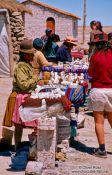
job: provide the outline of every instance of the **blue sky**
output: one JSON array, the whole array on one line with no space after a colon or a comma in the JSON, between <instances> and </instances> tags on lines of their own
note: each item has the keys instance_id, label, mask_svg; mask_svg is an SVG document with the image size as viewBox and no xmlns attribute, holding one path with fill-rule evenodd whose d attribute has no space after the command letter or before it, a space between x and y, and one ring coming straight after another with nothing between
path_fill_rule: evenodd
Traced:
<instances>
[{"instance_id":1,"label":"blue sky","mask_svg":"<svg viewBox=\"0 0 112 175\"><path fill-rule=\"evenodd\" d=\"M112 26L112 0L86 0L87 6L87 14L86 25L89 25L90 21L95 20L101 21L103 25L108 26ZM81 20L79 21L79 25L82 25L83 21L83 4L84 0L40 0L38 1L43 2L50 5L67 11L75 14L80 17L81 17ZM17 0L20 1L24 1L22 0Z\"/></svg>"}]
</instances>

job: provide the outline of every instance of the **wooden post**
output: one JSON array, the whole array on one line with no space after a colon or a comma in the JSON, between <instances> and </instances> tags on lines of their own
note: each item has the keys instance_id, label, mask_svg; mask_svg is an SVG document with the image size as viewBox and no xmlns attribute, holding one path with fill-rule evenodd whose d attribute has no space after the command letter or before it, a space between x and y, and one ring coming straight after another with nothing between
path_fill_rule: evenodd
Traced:
<instances>
[{"instance_id":1,"label":"wooden post","mask_svg":"<svg viewBox=\"0 0 112 175\"><path fill-rule=\"evenodd\" d=\"M84 4L83 15L83 38L82 41L84 45L85 39L85 35L86 23L86 0L84 0Z\"/></svg>"}]
</instances>

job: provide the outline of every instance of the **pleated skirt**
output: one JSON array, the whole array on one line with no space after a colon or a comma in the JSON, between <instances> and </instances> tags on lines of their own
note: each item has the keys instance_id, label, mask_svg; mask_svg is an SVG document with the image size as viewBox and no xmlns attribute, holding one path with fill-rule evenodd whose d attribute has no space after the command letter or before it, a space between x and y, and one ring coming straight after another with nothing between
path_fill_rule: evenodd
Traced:
<instances>
[{"instance_id":1,"label":"pleated skirt","mask_svg":"<svg viewBox=\"0 0 112 175\"><path fill-rule=\"evenodd\" d=\"M13 126L13 124L12 119L15 105L17 93L16 92L12 92L9 97L7 103L6 109L3 121L2 125L5 126L9 127Z\"/></svg>"}]
</instances>

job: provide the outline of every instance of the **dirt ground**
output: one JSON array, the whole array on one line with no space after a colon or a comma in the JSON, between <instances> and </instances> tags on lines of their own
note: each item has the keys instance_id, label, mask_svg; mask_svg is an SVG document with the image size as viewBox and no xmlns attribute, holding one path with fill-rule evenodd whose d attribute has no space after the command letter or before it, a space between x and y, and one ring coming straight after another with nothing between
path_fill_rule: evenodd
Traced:
<instances>
[{"instance_id":1,"label":"dirt ground","mask_svg":"<svg viewBox=\"0 0 112 175\"><path fill-rule=\"evenodd\" d=\"M104 159L95 157L91 155L91 151L93 147L97 147L98 145L96 137L94 130L94 121L92 116L86 115L85 126L84 128L78 130L79 135L78 138L78 142L75 142L74 145L75 148L69 148L66 154L66 161L63 162L59 161L57 162L58 166L58 167L55 168L56 172L58 169L59 175L112 175L112 138L112 130L108 124L107 120L105 120L105 128L106 146L108 153L108 158ZM12 87L12 79L10 78L0 78L0 136L1 138L2 125L2 121L6 105L7 99L11 91ZM10 155L7 153L2 153L1 151L0 156L0 175L14 175L12 174L19 175L25 175L24 171L14 172L16 171L11 171L9 167L10 163ZM25 128L22 140L28 140L27 136L29 132L30 134L32 130L26 129ZM12 130L15 128L11 128Z\"/></svg>"}]
</instances>

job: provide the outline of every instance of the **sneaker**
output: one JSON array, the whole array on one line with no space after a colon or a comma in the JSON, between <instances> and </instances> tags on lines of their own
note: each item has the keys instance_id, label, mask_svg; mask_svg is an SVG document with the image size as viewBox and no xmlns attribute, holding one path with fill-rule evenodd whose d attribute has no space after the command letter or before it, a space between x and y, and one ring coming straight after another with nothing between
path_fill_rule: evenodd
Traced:
<instances>
[{"instance_id":1,"label":"sneaker","mask_svg":"<svg viewBox=\"0 0 112 175\"><path fill-rule=\"evenodd\" d=\"M107 158L107 152L106 151L102 151L98 148L95 148L92 155L96 156L97 157L103 158Z\"/></svg>"}]
</instances>

